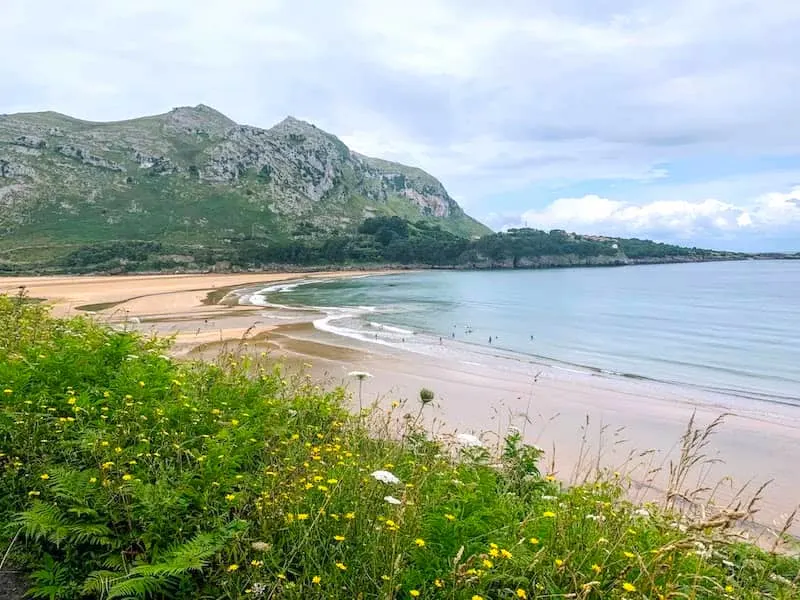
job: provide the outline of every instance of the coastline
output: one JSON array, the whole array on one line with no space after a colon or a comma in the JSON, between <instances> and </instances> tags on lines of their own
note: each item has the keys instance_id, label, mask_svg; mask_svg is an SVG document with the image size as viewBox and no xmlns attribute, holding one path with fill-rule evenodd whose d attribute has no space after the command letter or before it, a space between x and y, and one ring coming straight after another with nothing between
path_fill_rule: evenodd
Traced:
<instances>
[{"instance_id":1,"label":"coastline","mask_svg":"<svg viewBox=\"0 0 800 600\"><path fill-rule=\"evenodd\" d=\"M448 344L431 356L353 340L315 329L312 322L323 314L312 310L279 309L228 302L207 305L208 294L222 295L229 290L317 278L349 277L379 274L386 271L255 274L0 278L0 292L13 293L23 284L31 297L48 299L57 317L82 313L78 307L95 306L94 316L112 323L125 322L146 332L175 336L175 356L213 360L224 346L269 353L283 359L289 370L304 370L309 363L311 376L333 385L353 383L346 373L357 369L374 375L363 384L365 402L408 398L410 411L416 409L415 399L422 386L436 392L436 401L426 418L434 431L503 432L511 423L525 430L527 440L546 448L544 463L563 481L580 479L584 474L575 464L624 469L633 480L650 483L657 488L693 412L699 425L705 425L724 412L732 412L709 446L712 457L726 462L706 465L703 475L710 486L729 475L734 480L716 490L717 499L734 495L738 487L752 480L751 491L768 479L775 480L764 494L758 521L765 526L782 525L781 516L791 512L800 493L793 466L800 460L800 416L796 410L776 405L768 412L748 410L738 404L732 411L730 399L687 387L597 373L568 370L530 360L516 360L485 354L477 361L465 359L459 348ZM642 499L647 499L647 485L641 489ZM797 524L789 532L800 535ZM490 443L494 434L485 435Z\"/></svg>"}]
</instances>

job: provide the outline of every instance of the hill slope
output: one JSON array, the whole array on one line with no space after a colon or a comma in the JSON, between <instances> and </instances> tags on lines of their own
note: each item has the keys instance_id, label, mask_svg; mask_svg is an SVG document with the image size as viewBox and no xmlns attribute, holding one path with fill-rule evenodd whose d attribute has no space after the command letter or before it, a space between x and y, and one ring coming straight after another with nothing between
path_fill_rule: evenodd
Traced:
<instances>
[{"instance_id":1,"label":"hill slope","mask_svg":"<svg viewBox=\"0 0 800 600\"><path fill-rule=\"evenodd\" d=\"M481 235L490 231L464 213L438 180L421 170L356 154L334 136L291 116L268 130L240 125L210 107L179 107L165 114L112 123L86 122L52 112L0 116L0 249L20 248L23 252L35 251L36 246L65 248L112 240L151 240L176 243L207 244L250 237L289 239L297 228L328 233L355 229L366 217L385 215L436 222L445 230L463 236Z\"/></svg>"}]
</instances>

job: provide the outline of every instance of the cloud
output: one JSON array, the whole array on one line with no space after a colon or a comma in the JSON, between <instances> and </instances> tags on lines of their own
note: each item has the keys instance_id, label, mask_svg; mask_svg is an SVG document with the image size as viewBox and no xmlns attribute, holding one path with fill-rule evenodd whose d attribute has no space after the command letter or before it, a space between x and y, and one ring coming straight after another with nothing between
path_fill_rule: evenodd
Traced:
<instances>
[{"instance_id":1,"label":"cloud","mask_svg":"<svg viewBox=\"0 0 800 600\"><path fill-rule=\"evenodd\" d=\"M613 196L606 187L628 182L642 194L699 203L676 193L689 183L709 189L703 195L739 206L738 194L788 188L781 174L766 181L718 190L706 184L730 176L708 162L707 172L684 181L673 165L711 158L721 165L730 159L762 164L742 176L758 177L774 158L794 160L793 169L800 170L800 85L800 3L789 0L559 0L486 2L482 0L344 0L334 3L315 0L227 0L223 11L215 0L104 2L97 0L4 0L0 31L0 112L53 109L91 120L123 119L203 102L241 122L268 127L291 113L336 134L357 151L418 165L439 177L478 217L509 209L510 194L580 185L600 195ZM559 196L538 194L543 203Z\"/></svg>"},{"instance_id":2,"label":"cloud","mask_svg":"<svg viewBox=\"0 0 800 600\"><path fill-rule=\"evenodd\" d=\"M692 202L681 200L657 201L641 204L637 204L591 195L574 198L559 198L542 209L529 210L517 215L493 215L495 226L504 229L526 226L545 230L560 229L587 234L598 234L622 237L638 237L684 243L693 240L700 240L730 242L740 237L743 232L761 240L780 240L800 235L800 186L786 193L775 192L758 197L746 206L738 206L715 199Z\"/></svg>"}]
</instances>

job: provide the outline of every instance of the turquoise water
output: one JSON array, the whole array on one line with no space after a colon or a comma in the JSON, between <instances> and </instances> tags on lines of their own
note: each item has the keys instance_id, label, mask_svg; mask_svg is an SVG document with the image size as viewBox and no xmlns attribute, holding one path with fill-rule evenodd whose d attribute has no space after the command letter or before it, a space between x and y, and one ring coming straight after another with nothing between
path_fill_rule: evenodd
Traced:
<instances>
[{"instance_id":1,"label":"turquoise water","mask_svg":"<svg viewBox=\"0 0 800 600\"><path fill-rule=\"evenodd\" d=\"M618 374L701 387L708 390L800 406L800 261L752 261L611 268L469 272L432 271L283 286L261 292L270 303L322 307L328 315L314 323L319 329L369 342L398 345L464 344L506 351L516 354Z\"/></svg>"}]
</instances>

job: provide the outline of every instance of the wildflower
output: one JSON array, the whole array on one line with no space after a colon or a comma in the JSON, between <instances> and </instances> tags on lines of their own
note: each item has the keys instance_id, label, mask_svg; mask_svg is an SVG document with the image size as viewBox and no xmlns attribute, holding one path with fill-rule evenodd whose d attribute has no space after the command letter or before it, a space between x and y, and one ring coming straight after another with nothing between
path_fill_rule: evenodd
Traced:
<instances>
[{"instance_id":1,"label":"wildflower","mask_svg":"<svg viewBox=\"0 0 800 600\"><path fill-rule=\"evenodd\" d=\"M469 434L462 433L457 435L456 439L461 445L469 447L481 447L484 445L479 438L473 435Z\"/></svg>"},{"instance_id":2,"label":"wildflower","mask_svg":"<svg viewBox=\"0 0 800 600\"><path fill-rule=\"evenodd\" d=\"M97 482L97 478L96 477L92 477L89 479L89 483L93 483L92 484Z\"/></svg>"},{"instance_id":3,"label":"wildflower","mask_svg":"<svg viewBox=\"0 0 800 600\"><path fill-rule=\"evenodd\" d=\"M624 582L622 586L625 591L628 592L635 592L637 588L636 588L634 584L628 582Z\"/></svg>"},{"instance_id":4,"label":"wildflower","mask_svg":"<svg viewBox=\"0 0 800 600\"><path fill-rule=\"evenodd\" d=\"M355 513L351 512L347 513L344 516L345 519L351 520L355 519Z\"/></svg>"},{"instance_id":5,"label":"wildflower","mask_svg":"<svg viewBox=\"0 0 800 600\"><path fill-rule=\"evenodd\" d=\"M427 544L426 543L423 539L419 538L416 538L414 542L419 548L423 547Z\"/></svg>"},{"instance_id":6,"label":"wildflower","mask_svg":"<svg viewBox=\"0 0 800 600\"><path fill-rule=\"evenodd\" d=\"M501 548L500 553L503 558L509 559L513 557L512 553L506 549L502 549Z\"/></svg>"},{"instance_id":7,"label":"wildflower","mask_svg":"<svg viewBox=\"0 0 800 600\"><path fill-rule=\"evenodd\" d=\"M233 572L239 569L239 565L234 563L234 564L229 565L226 570L228 571L226 572Z\"/></svg>"},{"instance_id":8,"label":"wildflower","mask_svg":"<svg viewBox=\"0 0 800 600\"><path fill-rule=\"evenodd\" d=\"M373 375L367 372L361 371L353 371L348 373L348 377L353 377L359 380L359 381L363 381L365 379L373 377Z\"/></svg>"},{"instance_id":9,"label":"wildflower","mask_svg":"<svg viewBox=\"0 0 800 600\"><path fill-rule=\"evenodd\" d=\"M250 564L254 567L259 567L264 565L263 561L253 559L255 560L251 560Z\"/></svg>"},{"instance_id":10,"label":"wildflower","mask_svg":"<svg viewBox=\"0 0 800 600\"><path fill-rule=\"evenodd\" d=\"M408 593L413 597L418 597L420 596L420 592L418 590L414 589L413 589Z\"/></svg>"},{"instance_id":11,"label":"wildflower","mask_svg":"<svg viewBox=\"0 0 800 600\"><path fill-rule=\"evenodd\" d=\"M602 569L599 565L595 563L591 567L595 574L601 574L599 573L603 570Z\"/></svg>"},{"instance_id":12,"label":"wildflower","mask_svg":"<svg viewBox=\"0 0 800 600\"><path fill-rule=\"evenodd\" d=\"M231 502L236 499L236 495L231 493L225 496L225 500L229 502Z\"/></svg>"},{"instance_id":13,"label":"wildflower","mask_svg":"<svg viewBox=\"0 0 800 600\"><path fill-rule=\"evenodd\" d=\"M39 496L40 494L40 492L36 491L30 491L29 493L28 491L28 496Z\"/></svg>"},{"instance_id":14,"label":"wildflower","mask_svg":"<svg viewBox=\"0 0 800 600\"><path fill-rule=\"evenodd\" d=\"M734 590L733 586L729 584L725 586L724 591L727 593L732 593Z\"/></svg>"},{"instance_id":15,"label":"wildflower","mask_svg":"<svg viewBox=\"0 0 800 600\"><path fill-rule=\"evenodd\" d=\"M45 480L47 480L51 477L46 473L42 473L44 474L40 475L40 479Z\"/></svg>"},{"instance_id":16,"label":"wildflower","mask_svg":"<svg viewBox=\"0 0 800 600\"><path fill-rule=\"evenodd\" d=\"M9 395L13 393L13 390L10 388L5 388L3 391L4 394Z\"/></svg>"},{"instance_id":17,"label":"wildflower","mask_svg":"<svg viewBox=\"0 0 800 600\"><path fill-rule=\"evenodd\" d=\"M230 421L232 426L238 426L240 422L236 419L233 419Z\"/></svg>"},{"instance_id":18,"label":"wildflower","mask_svg":"<svg viewBox=\"0 0 800 600\"><path fill-rule=\"evenodd\" d=\"M312 584L319 585L321 582L321 577L317 575L316 575L312 577Z\"/></svg>"},{"instance_id":19,"label":"wildflower","mask_svg":"<svg viewBox=\"0 0 800 600\"><path fill-rule=\"evenodd\" d=\"M448 513L443 516L449 521L453 521L457 518L455 516L449 513Z\"/></svg>"},{"instance_id":20,"label":"wildflower","mask_svg":"<svg viewBox=\"0 0 800 600\"><path fill-rule=\"evenodd\" d=\"M346 571L347 570L347 566L344 564L340 562L336 562L335 565L336 567L342 571Z\"/></svg>"},{"instance_id":21,"label":"wildflower","mask_svg":"<svg viewBox=\"0 0 800 600\"><path fill-rule=\"evenodd\" d=\"M624 551L623 553L625 557L631 559L635 557L635 554L628 551Z\"/></svg>"},{"instance_id":22,"label":"wildflower","mask_svg":"<svg viewBox=\"0 0 800 600\"><path fill-rule=\"evenodd\" d=\"M489 569L493 568L494 564L491 560L487 559L483 559L482 563L485 568Z\"/></svg>"},{"instance_id":23,"label":"wildflower","mask_svg":"<svg viewBox=\"0 0 800 600\"><path fill-rule=\"evenodd\" d=\"M444 584L442 580L437 578L437 579L434 580L434 586L438 588L443 588L444 586Z\"/></svg>"},{"instance_id":24,"label":"wildflower","mask_svg":"<svg viewBox=\"0 0 800 600\"><path fill-rule=\"evenodd\" d=\"M76 403L76 398L74 397L70 397L69 399L68 397L67 403L70 405L75 405Z\"/></svg>"},{"instance_id":25,"label":"wildflower","mask_svg":"<svg viewBox=\"0 0 800 600\"><path fill-rule=\"evenodd\" d=\"M309 515L305 513L299 513L296 515L296 519L300 521L309 519Z\"/></svg>"},{"instance_id":26,"label":"wildflower","mask_svg":"<svg viewBox=\"0 0 800 600\"><path fill-rule=\"evenodd\" d=\"M333 539L338 542L342 542L346 540L345 536L339 535L335 535Z\"/></svg>"},{"instance_id":27,"label":"wildflower","mask_svg":"<svg viewBox=\"0 0 800 600\"><path fill-rule=\"evenodd\" d=\"M519 587L516 591L516 597L525 600L528 598L527 594L525 590Z\"/></svg>"},{"instance_id":28,"label":"wildflower","mask_svg":"<svg viewBox=\"0 0 800 600\"><path fill-rule=\"evenodd\" d=\"M556 567L561 567L565 564L564 563L563 559L557 558L554 562Z\"/></svg>"},{"instance_id":29,"label":"wildflower","mask_svg":"<svg viewBox=\"0 0 800 600\"><path fill-rule=\"evenodd\" d=\"M384 499L387 503L394 505L400 505L402 502L398 499L392 496L385 496Z\"/></svg>"},{"instance_id":30,"label":"wildflower","mask_svg":"<svg viewBox=\"0 0 800 600\"><path fill-rule=\"evenodd\" d=\"M392 579L389 576L385 575L381 575L381 579L384 581L389 581Z\"/></svg>"},{"instance_id":31,"label":"wildflower","mask_svg":"<svg viewBox=\"0 0 800 600\"><path fill-rule=\"evenodd\" d=\"M540 541L539 539L535 537L532 537L528 539L529 543L533 545L537 545L541 542Z\"/></svg>"},{"instance_id":32,"label":"wildflower","mask_svg":"<svg viewBox=\"0 0 800 600\"><path fill-rule=\"evenodd\" d=\"M500 554L498 549L494 547L489 550L489 555L495 558L499 557Z\"/></svg>"},{"instance_id":33,"label":"wildflower","mask_svg":"<svg viewBox=\"0 0 800 600\"><path fill-rule=\"evenodd\" d=\"M481 596L476 594L472 596L471 600L483 600L485 599Z\"/></svg>"},{"instance_id":34,"label":"wildflower","mask_svg":"<svg viewBox=\"0 0 800 600\"><path fill-rule=\"evenodd\" d=\"M399 484L400 482L399 478L389 471L383 470L377 470L371 473L371 475L374 479L380 482L388 484Z\"/></svg>"},{"instance_id":35,"label":"wildflower","mask_svg":"<svg viewBox=\"0 0 800 600\"><path fill-rule=\"evenodd\" d=\"M542 515L545 518L555 518L556 516L555 512L551 511L544 511Z\"/></svg>"},{"instance_id":36,"label":"wildflower","mask_svg":"<svg viewBox=\"0 0 800 600\"><path fill-rule=\"evenodd\" d=\"M122 453L123 451L124 450L120 447L117 447L114 449L116 453Z\"/></svg>"},{"instance_id":37,"label":"wildflower","mask_svg":"<svg viewBox=\"0 0 800 600\"><path fill-rule=\"evenodd\" d=\"M122 480L125 481L129 481L133 479L133 476L129 474L125 474L122 476Z\"/></svg>"}]
</instances>

